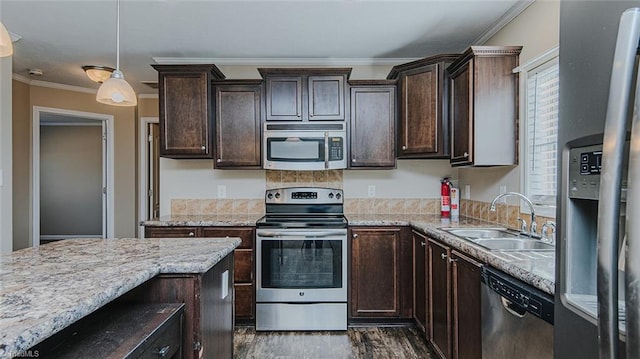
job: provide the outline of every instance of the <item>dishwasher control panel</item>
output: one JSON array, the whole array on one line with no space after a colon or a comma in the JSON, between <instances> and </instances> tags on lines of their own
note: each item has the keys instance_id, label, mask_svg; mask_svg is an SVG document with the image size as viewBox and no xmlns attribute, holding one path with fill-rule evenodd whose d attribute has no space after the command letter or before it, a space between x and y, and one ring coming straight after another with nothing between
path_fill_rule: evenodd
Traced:
<instances>
[{"instance_id":1,"label":"dishwasher control panel","mask_svg":"<svg viewBox=\"0 0 640 359\"><path fill-rule=\"evenodd\" d=\"M552 296L537 289L498 270L487 266L483 266L481 273L482 282L495 292L512 303L540 318L552 324L554 316L554 300Z\"/></svg>"}]
</instances>

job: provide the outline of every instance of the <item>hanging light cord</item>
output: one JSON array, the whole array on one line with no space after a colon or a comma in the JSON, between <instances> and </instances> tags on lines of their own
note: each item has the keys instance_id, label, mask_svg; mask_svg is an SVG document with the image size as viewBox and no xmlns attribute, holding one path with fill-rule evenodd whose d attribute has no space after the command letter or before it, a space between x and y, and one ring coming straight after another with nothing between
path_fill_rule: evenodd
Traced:
<instances>
[{"instance_id":1,"label":"hanging light cord","mask_svg":"<svg viewBox=\"0 0 640 359\"><path fill-rule=\"evenodd\" d=\"M119 71L119 67L120 59L119 60L120 54L119 56L120 51L119 46L120 48L120 0L117 0L117 17L116 38L116 70Z\"/></svg>"}]
</instances>

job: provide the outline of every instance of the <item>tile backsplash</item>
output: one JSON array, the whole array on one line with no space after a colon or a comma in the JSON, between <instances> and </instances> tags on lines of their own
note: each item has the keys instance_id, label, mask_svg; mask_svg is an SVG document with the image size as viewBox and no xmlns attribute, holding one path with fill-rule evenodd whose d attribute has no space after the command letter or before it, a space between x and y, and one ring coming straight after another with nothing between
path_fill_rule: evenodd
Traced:
<instances>
[{"instance_id":1,"label":"tile backsplash","mask_svg":"<svg viewBox=\"0 0 640 359\"><path fill-rule=\"evenodd\" d=\"M285 187L321 187L343 189L343 170L309 171L292 171L266 170L266 189L280 188Z\"/></svg>"},{"instance_id":2,"label":"tile backsplash","mask_svg":"<svg viewBox=\"0 0 640 359\"><path fill-rule=\"evenodd\" d=\"M171 199L171 215L175 216L180 215L216 215L220 214L229 215L260 215L265 213L264 198L258 199Z\"/></svg>"}]
</instances>

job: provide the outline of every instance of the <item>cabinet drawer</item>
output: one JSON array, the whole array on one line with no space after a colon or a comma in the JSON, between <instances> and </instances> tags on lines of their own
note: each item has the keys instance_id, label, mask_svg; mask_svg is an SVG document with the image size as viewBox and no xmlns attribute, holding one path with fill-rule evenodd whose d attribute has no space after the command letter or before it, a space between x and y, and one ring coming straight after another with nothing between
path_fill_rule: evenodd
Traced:
<instances>
[{"instance_id":1,"label":"cabinet drawer","mask_svg":"<svg viewBox=\"0 0 640 359\"><path fill-rule=\"evenodd\" d=\"M253 264L253 251L245 249L236 249L234 252L234 282L239 283L243 283L252 282Z\"/></svg>"},{"instance_id":2,"label":"cabinet drawer","mask_svg":"<svg viewBox=\"0 0 640 359\"><path fill-rule=\"evenodd\" d=\"M234 284L235 292L235 314L236 318L253 318L254 309L254 286L251 284Z\"/></svg>"},{"instance_id":3,"label":"cabinet drawer","mask_svg":"<svg viewBox=\"0 0 640 359\"><path fill-rule=\"evenodd\" d=\"M171 238L194 237L199 237L199 227L145 227L145 238Z\"/></svg>"},{"instance_id":4,"label":"cabinet drawer","mask_svg":"<svg viewBox=\"0 0 640 359\"><path fill-rule=\"evenodd\" d=\"M202 229L202 237L240 237L242 241L238 249L249 249L253 248L254 232L254 227L240 228L218 227L206 227Z\"/></svg>"},{"instance_id":5,"label":"cabinet drawer","mask_svg":"<svg viewBox=\"0 0 640 359\"><path fill-rule=\"evenodd\" d=\"M64 359L89 358L122 359L171 357L175 354L182 352L182 328L184 308L184 304L173 303L141 304L119 303L114 303L100 309L32 348L41 353L46 353L45 357ZM164 356L159 355L164 352Z\"/></svg>"},{"instance_id":6,"label":"cabinet drawer","mask_svg":"<svg viewBox=\"0 0 640 359\"><path fill-rule=\"evenodd\" d=\"M139 356L135 356L135 358L145 359L172 358L177 353L181 352L182 336L181 337L182 323L182 315L172 319L165 328L160 330L153 335L155 339Z\"/></svg>"}]
</instances>

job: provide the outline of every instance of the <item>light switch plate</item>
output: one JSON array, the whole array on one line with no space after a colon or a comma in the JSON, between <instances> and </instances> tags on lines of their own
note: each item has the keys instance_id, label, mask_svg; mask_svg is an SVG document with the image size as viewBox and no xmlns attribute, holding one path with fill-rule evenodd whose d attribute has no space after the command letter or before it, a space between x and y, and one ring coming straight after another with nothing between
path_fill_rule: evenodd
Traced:
<instances>
[{"instance_id":1,"label":"light switch plate","mask_svg":"<svg viewBox=\"0 0 640 359\"><path fill-rule=\"evenodd\" d=\"M229 271L227 270L222 273L222 278L221 282L222 282L221 286L222 286L221 290L222 294L221 295L221 299L225 299L227 296L229 292L228 288L229 284Z\"/></svg>"},{"instance_id":2,"label":"light switch plate","mask_svg":"<svg viewBox=\"0 0 640 359\"><path fill-rule=\"evenodd\" d=\"M466 184L468 185L465 185L464 190L464 197L465 199L469 199L471 198L470 193L470 185Z\"/></svg>"}]
</instances>

